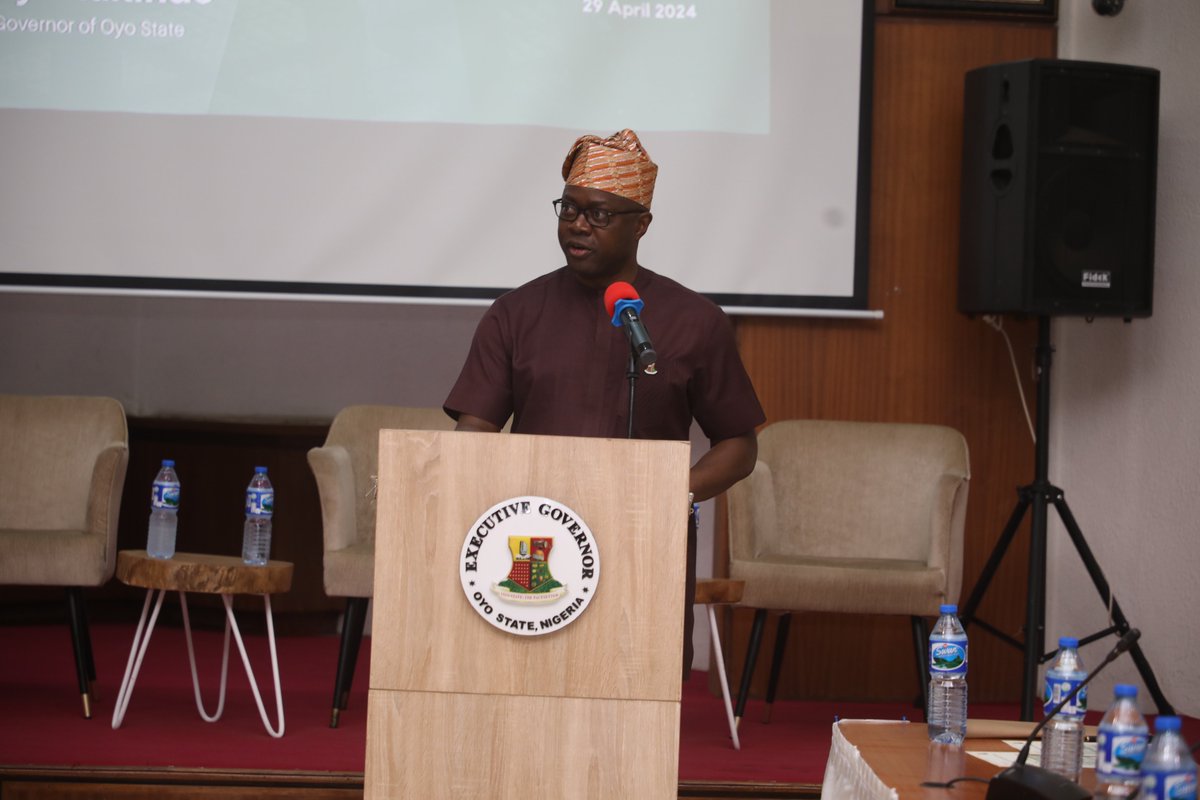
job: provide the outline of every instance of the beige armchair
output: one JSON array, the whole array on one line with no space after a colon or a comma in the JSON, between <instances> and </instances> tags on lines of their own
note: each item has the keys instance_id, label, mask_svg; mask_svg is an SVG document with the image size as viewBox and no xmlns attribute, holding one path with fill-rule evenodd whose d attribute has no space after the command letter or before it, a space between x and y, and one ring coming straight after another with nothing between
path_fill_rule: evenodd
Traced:
<instances>
[{"instance_id":1,"label":"beige armchair","mask_svg":"<svg viewBox=\"0 0 1200 800\"><path fill-rule=\"evenodd\" d=\"M377 472L379 431L384 429L453 430L455 423L441 408L413 408L373 405L345 407L334 419L324 445L309 451L308 460L318 486L322 511L324 547L324 583L327 596L347 598L335 684L330 727L337 727L341 711L346 708L364 628L368 603L373 594L373 577L376 510L374 489Z\"/></svg>"},{"instance_id":2,"label":"beige armchair","mask_svg":"<svg viewBox=\"0 0 1200 800\"><path fill-rule=\"evenodd\" d=\"M963 538L969 476L968 450L963 436L951 428L929 425L793 420L770 424L759 433L758 463L750 477L733 487L727 496L731 578L746 581L741 606L756 609L734 716L742 718L768 609L781 612L767 693L767 720L776 691L792 612L805 611L908 615L911 619L922 698L927 691L926 617L937 617L940 604L956 602L961 588Z\"/></svg>"},{"instance_id":3,"label":"beige armchair","mask_svg":"<svg viewBox=\"0 0 1200 800\"><path fill-rule=\"evenodd\" d=\"M82 588L99 586L110 580L115 568L118 514L128 460L128 433L122 404L112 398L0 395L0 584L66 586L71 633L84 717L91 718L91 683L96 677Z\"/></svg>"}]
</instances>

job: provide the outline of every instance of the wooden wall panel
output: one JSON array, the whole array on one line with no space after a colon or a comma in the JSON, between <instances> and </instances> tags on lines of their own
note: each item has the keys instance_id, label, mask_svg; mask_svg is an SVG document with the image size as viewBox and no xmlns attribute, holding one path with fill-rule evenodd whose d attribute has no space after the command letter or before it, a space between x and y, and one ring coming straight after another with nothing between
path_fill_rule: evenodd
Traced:
<instances>
[{"instance_id":1,"label":"wooden wall panel","mask_svg":"<svg viewBox=\"0 0 1200 800\"><path fill-rule=\"evenodd\" d=\"M885 311L881 322L742 317L737 324L743 355L770 420L810 418L939 423L962 430L970 446L972 475L967 518L963 594L964 603L1016 502L1015 488L1033 478L1033 446L1021 409L1005 343L991 328L956 311L957 259L963 75L974 67L1021 58L1054 56L1056 31L1048 24L878 16L876 21L869 307ZM794 619L782 696L822 698L907 699L917 696L910 628L905 618L807 614ZM1021 653L976 628L971 641L971 695L974 700L1015 700L1019 695ZM1023 624L1028 537L1019 536L987 593L980 616L1017 636ZM1030 402L1033 396L1031 367L1036 330L1034 322L1006 319ZM729 650L734 681L740 674L751 613L738 611ZM756 672L756 692L763 690L773 642L769 632ZM724 553L718 552L717 574L722 574Z\"/></svg>"}]
</instances>

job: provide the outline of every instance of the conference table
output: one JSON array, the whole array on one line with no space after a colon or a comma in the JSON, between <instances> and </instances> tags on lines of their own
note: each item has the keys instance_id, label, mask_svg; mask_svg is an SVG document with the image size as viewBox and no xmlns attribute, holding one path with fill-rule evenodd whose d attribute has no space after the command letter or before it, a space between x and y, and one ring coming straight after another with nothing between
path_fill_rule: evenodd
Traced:
<instances>
[{"instance_id":1,"label":"conference table","mask_svg":"<svg viewBox=\"0 0 1200 800\"><path fill-rule=\"evenodd\" d=\"M834 724L829 760L827 764L822 795L823 800L845 798L918 800L960 800L986 797L986 782L1004 768L971 755L972 752L1017 752L1003 739L1021 739L1016 731L1030 723L995 722L998 737L969 736L961 748L930 743L924 722L843 720ZM961 777L979 779L956 782L950 789L920 786L923 781L945 782ZM1090 791L1094 788L1094 769L1084 769L1080 784ZM987 721L972 721L978 729L986 730Z\"/></svg>"}]
</instances>

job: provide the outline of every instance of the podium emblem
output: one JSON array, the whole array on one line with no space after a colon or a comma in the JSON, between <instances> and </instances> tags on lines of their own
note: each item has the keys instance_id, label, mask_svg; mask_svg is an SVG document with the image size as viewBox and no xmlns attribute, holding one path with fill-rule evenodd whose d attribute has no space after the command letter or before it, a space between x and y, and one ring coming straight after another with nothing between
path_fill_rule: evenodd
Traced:
<instances>
[{"instance_id":1,"label":"podium emblem","mask_svg":"<svg viewBox=\"0 0 1200 800\"><path fill-rule=\"evenodd\" d=\"M466 534L460 558L460 578L465 596L477 613L495 627L512 634L531 636L547 634L563 628L579 617L594 596L600 573L599 551L589 527L572 509L553 499L524 495L500 502L481 515Z\"/></svg>"},{"instance_id":2,"label":"podium emblem","mask_svg":"<svg viewBox=\"0 0 1200 800\"><path fill-rule=\"evenodd\" d=\"M549 556L554 540L550 537L508 536L508 547L513 562L506 580L492 586L492 591L501 599L512 603L535 604L546 604L554 602L566 594L567 589L552 576L549 567Z\"/></svg>"}]
</instances>

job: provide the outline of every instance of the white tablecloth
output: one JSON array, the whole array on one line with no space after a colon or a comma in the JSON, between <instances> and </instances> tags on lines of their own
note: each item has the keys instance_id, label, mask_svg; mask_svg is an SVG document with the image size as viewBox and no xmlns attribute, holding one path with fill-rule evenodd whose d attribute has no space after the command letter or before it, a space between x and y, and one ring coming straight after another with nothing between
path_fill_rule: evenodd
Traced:
<instances>
[{"instance_id":1,"label":"white tablecloth","mask_svg":"<svg viewBox=\"0 0 1200 800\"><path fill-rule=\"evenodd\" d=\"M823 782L822 800L898 800L898 793L884 784L861 757L860 751L841 734L840 722L832 725L832 740ZM894 721L877 721L855 720L856 723L867 722L877 722L881 724L898 724Z\"/></svg>"}]
</instances>

